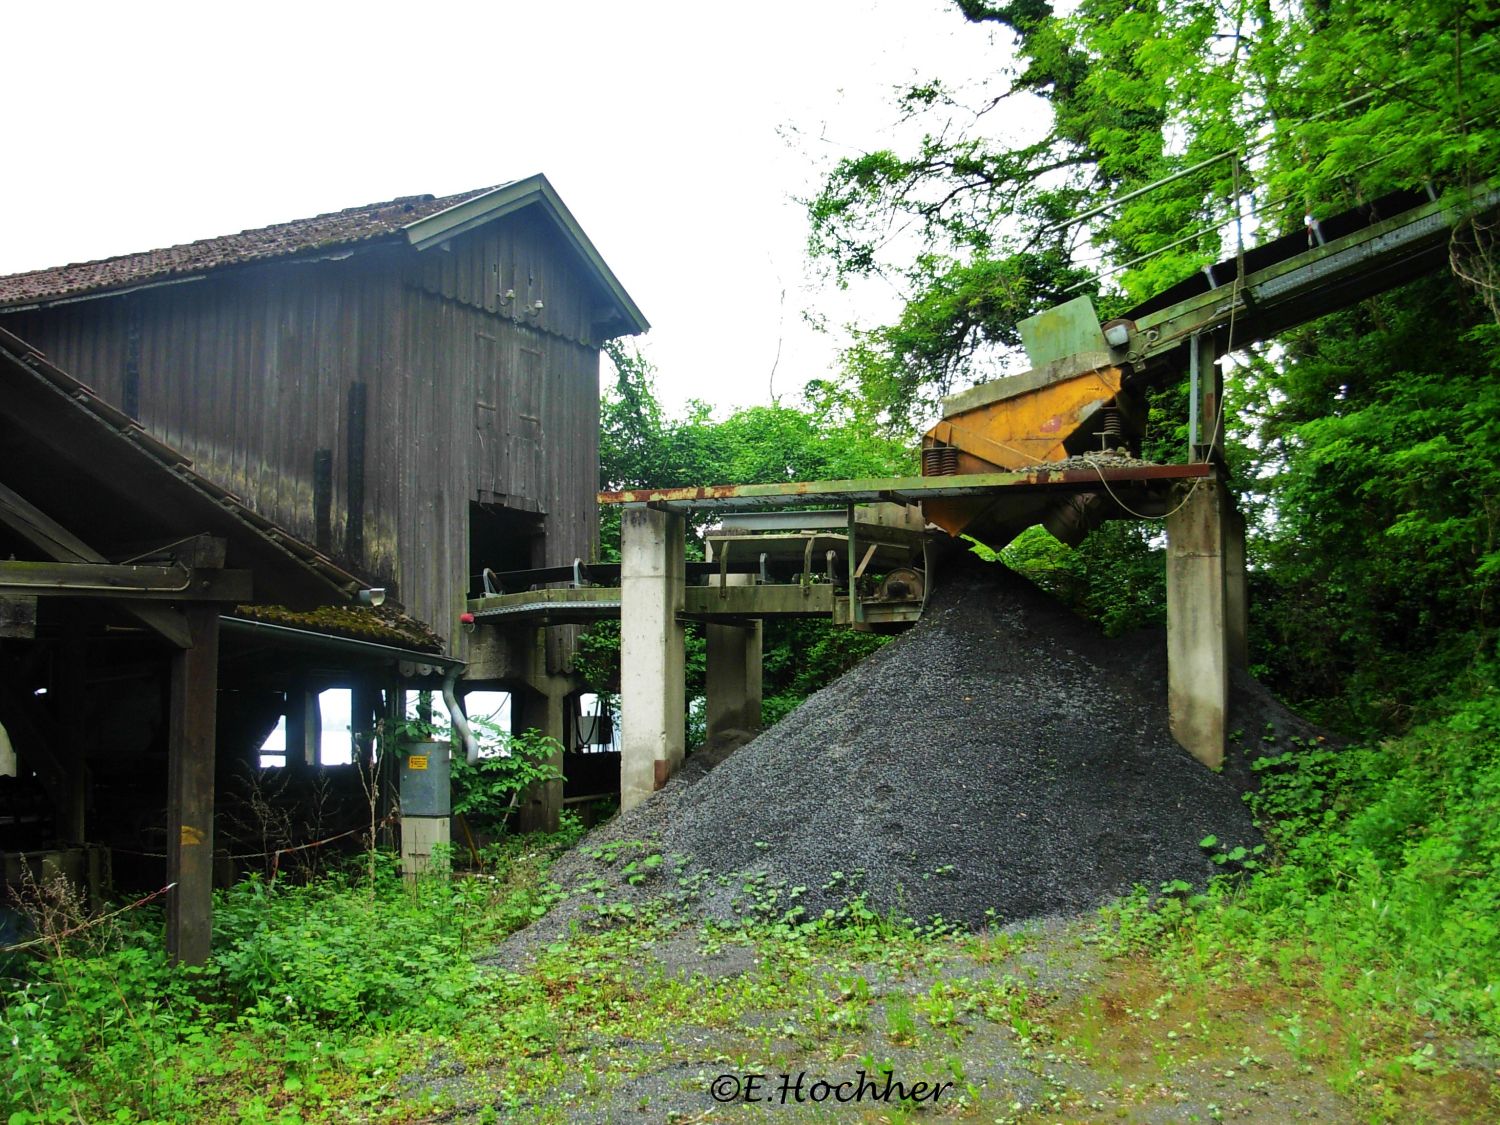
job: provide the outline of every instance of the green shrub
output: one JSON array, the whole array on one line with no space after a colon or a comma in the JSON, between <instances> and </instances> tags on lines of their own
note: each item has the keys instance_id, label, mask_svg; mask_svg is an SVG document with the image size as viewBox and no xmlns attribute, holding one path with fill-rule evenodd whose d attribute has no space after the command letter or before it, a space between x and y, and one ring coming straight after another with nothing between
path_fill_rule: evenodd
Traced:
<instances>
[{"instance_id":1,"label":"green shrub","mask_svg":"<svg viewBox=\"0 0 1500 1125\"><path fill-rule=\"evenodd\" d=\"M334 875L304 886L250 879L216 895L214 956L201 970L173 969L163 952L161 910L139 909L65 938L81 918L56 915L42 930L49 938L0 990L0 1029L7 1079L0 1091L0 1121L13 1125L89 1122L195 1122L203 1120L278 1120L277 1094L317 1103L333 1069L363 1084L364 1074L390 1074L389 1037L412 1027L442 1035L494 1002L504 978L477 966L471 956L545 912L559 893L544 877L550 855L582 834L576 820L553 837L534 835L488 849L493 869L470 877L425 878L409 885L399 877L393 857L378 857L375 880Z\"/></svg>"},{"instance_id":2,"label":"green shrub","mask_svg":"<svg viewBox=\"0 0 1500 1125\"><path fill-rule=\"evenodd\" d=\"M493 832L503 832L507 818L531 786L563 779L556 761L563 749L559 742L535 729L512 735L501 731L493 725L476 720L471 723L483 749L477 761L471 764L463 755L456 755L451 764L454 813L465 817L476 827Z\"/></svg>"},{"instance_id":3,"label":"green shrub","mask_svg":"<svg viewBox=\"0 0 1500 1125\"><path fill-rule=\"evenodd\" d=\"M1191 943L1258 958L1278 944L1312 953L1330 990L1346 1002L1406 1010L1443 1022L1461 1023L1500 1037L1500 690L1489 688L1450 705L1447 715L1377 746L1298 751L1265 764L1252 807L1278 852L1279 863L1237 888L1223 887L1150 926L1141 925L1138 903L1127 919L1132 931L1176 934L1168 946L1179 951Z\"/></svg>"}]
</instances>

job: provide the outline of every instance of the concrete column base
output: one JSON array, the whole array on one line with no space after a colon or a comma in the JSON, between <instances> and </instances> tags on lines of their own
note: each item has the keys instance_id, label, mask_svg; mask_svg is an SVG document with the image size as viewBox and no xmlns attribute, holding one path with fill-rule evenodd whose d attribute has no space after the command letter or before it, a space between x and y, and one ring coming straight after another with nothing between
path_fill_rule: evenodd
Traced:
<instances>
[{"instance_id":1,"label":"concrete column base","mask_svg":"<svg viewBox=\"0 0 1500 1125\"><path fill-rule=\"evenodd\" d=\"M685 706L684 630L678 619L685 597L684 519L678 514L628 505L622 514L621 691L621 811L637 806L663 785L680 765L684 754Z\"/></svg>"},{"instance_id":2,"label":"concrete column base","mask_svg":"<svg viewBox=\"0 0 1500 1125\"><path fill-rule=\"evenodd\" d=\"M435 845L446 850L451 844L450 817L401 817L401 848L402 870L405 877L410 880L433 869L432 857Z\"/></svg>"},{"instance_id":3,"label":"concrete column base","mask_svg":"<svg viewBox=\"0 0 1500 1125\"><path fill-rule=\"evenodd\" d=\"M1167 518L1168 705L1172 735L1187 750L1210 769L1220 769L1224 757L1228 702L1228 645L1226 620L1225 537L1224 529L1226 505L1222 483L1211 480L1196 484L1180 507Z\"/></svg>"},{"instance_id":4,"label":"concrete column base","mask_svg":"<svg viewBox=\"0 0 1500 1125\"><path fill-rule=\"evenodd\" d=\"M563 797L563 752L565 687L555 688L551 690L518 690L512 693L512 728L517 734L532 729L557 741L558 745L550 760L558 775L557 780L533 785L522 797L517 816L517 829L523 832L555 832L559 828Z\"/></svg>"},{"instance_id":5,"label":"concrete column base","mask_svg":"<svg viewBox=\"0 0 1500 1125\"><path fill-rule=\"evenodd\" d=\"M749 625L708 624L705 629L706 641L706 737L710 739L729 730L756 731L761 725L762 695L762 622L756 621ZM725 575L727 586L751 585L754 576L746 574Z\"/></svg>"},{"instance_id":6,"label":"concrete column base","mask_svg":"<svg viewBox=\"0 0 1500 1125\"><path fill-rule=\"evenodd\" d=\"M1246 520L1237 509L1230 508L1226 511L1224 524L1225 570L1225 605L1228 659L1231 668L1244 670L1249 668L1248 645L1248 599L1246 553Z\"/></svg>"}]
</instances>

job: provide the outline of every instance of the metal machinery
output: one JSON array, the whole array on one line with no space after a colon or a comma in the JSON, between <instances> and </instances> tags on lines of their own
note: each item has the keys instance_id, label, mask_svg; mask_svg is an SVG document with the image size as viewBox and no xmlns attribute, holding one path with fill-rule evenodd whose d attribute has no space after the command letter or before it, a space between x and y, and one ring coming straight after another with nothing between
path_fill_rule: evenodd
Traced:
<instances>
[{"instance_id":1,"label":"metal machinery","mask_svg":"<svg viewBox=\"0 0 1500 1125\"><path fill-rule=\"evenodd\" d=\"M928 538L920 505L887 502L858 505L847 511L738 512L726 514L707 538L710 557L721 565L718 593L727 597L726 568L731 557L756 559L756 578L764 584L777 574L804 585L826 582L830 589L844 591L833 599L832 617L838 623L869 631L887 631L913 624L925 603Z\"/></svg>"},{"instance_id":2,"label":"metal machinery","mask_svg":"<svg viewBox=\"0 0 1500 1125\"><path fill-rule=\"evenodd\" d=\"M474 622L508 629L621 617L622 807L632 807L663 785L683 760L683 625L700 621L709 627L709 715L718 713L759 715L759 620L780 615L824 616L857 629L895 629L918 619L944 544L966 535L997 549L1037 522L1065 542L1076 543L1105 518L1167 517L1168 706L1175 738L1210 769L1223 762L1230 667L1245 665L1244 527L1222 482L1222 389L1217 358L1391 287L1445 262L1453 231L1467 216L1495 209L1500 191L1487 187L1454 205L1423 193L1396 193L1219 262L1108 323L1101 323L1089 298L1080 296L1019 325L1032 369L949 397L942 418L922 439L920 477L635 490L599 494L599 503L623 506L620 564L513 573L469 606ZM1189 381L1188 440L1179 464L1151 464L1138 460L1150 391L1185 375ZM704 562L684 561L688 526L713 520ZM721 636L716 679L713 635Z\"/></svg>"},{"instance_id":3,"label":"metal machinery","mask_svg":"<svg viewBox=\"0 0 1500 1125\"><path fill-rule=\"evenodd\" d=\"M971 537L997 548L1037 522L1064 542L1076 544L1104 519L1163 514L1174 483L1211 477L1222 437L1222 383L1215 364L1217 357L1394 286L1445 261L1452 230L1465 216L1495 208L1500 189L1486 188L1458 207L1438 200L1433 192L1397 192L1233 256L1102 325L1089 298L1078 297L1019 324L1031 369L945 399L943 418L922 437L921 477L629 491L599 494L601 504L645 505L679 513L724 513L707 535L709 562L687 564L686 618L827 614L855 628L894 628L916 620L928 583L924 529ZM499 575L470 607L478 623L530 625L579 622L619 615L619 566L580 565ZM1138 460L1150 389L1186 373L1190 382L1186 462L1155 466ZM747 587L732 587L729 574L749 575ZM823 510L784 510L812 504Z\"/></svg>"},{"instance_id":4,"label":"metal machinery","mask_svg":"<svg viewBox=\"0 0 1500 1125\"><path fill-rule=\"evenodd\" d=\"M1461 207L1443 203L1431 192L1396 192L1220 262L1114 320L1101 324L1088 297L1078 297L1018 325L1032 370L980 386L946 400L943 419L923 437L922 469L924 476L949 476L1026 469L1037 472L1095 469L1100 487L1063 496L1005 494L986 500L936 499L923 506L927 520L952 535L969 534L996 548L1038 521L1062 541L1075 545L1104 519L1161 514L1160 496L1138 496L1128 501L1104 470L1136 466L1150 389L1186 373L1190 378L1188 463L1213 462L1222 439L1222 383L1214 366L1217 357L1385 290L1445 262L1451 231L1462 217L1500 203L1500 191L1486 189Z\"/></svg>"},{"instance_id":5,"label":"metal machinery","mask_svg":"<svg viewBox=\"0 0 1500 1125\"><path fill-rule=\"evenodd\" d=\"M704 534L706 561L685 563L682 619L697 621L739 621L751 617L827 617L862 630L883 631L905 627L917 620L925 599L926 554L929 536L918 504L879 502L831 510L731 510ZM511 626L577 624L620 616L621 564L586 564L577 559L572 566L484 574L485 594L468 605L476 624ZM852 609L849 590L859 593Z\"/></svg>"}]
</instances>

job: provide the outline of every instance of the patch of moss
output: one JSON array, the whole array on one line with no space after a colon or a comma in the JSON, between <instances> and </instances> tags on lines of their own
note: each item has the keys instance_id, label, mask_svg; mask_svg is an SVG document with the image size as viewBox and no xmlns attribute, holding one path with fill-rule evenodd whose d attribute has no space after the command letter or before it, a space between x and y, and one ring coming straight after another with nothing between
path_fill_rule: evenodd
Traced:
<instances>
[{"instance_id":1,"label":"patch of moss","mask_svg":"<svg viewBox=\"0 0 1500 1125\"><path fill-rule=\"evenodd\" d=\"M444 639L423 622L387 607L345 606L325 606L309 611L295 611L279 605L241 605L236 607L235 616L247 619L426 652L441 653L444 648Z\"/></svg>"}]
</instances>

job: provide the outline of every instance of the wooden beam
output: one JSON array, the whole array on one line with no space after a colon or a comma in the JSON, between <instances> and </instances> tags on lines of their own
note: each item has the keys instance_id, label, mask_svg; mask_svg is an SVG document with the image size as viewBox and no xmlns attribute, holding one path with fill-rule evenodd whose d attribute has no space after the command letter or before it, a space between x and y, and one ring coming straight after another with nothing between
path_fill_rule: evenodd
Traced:
<instances>
[{"instance_id":1,"label":"wooden beam","mask_svg":"<svg viewBox=\"0 0 1500 1125\"><path fill-rule=\"evenodd\" d=\"M107 563L107 559L13 490L0 484L0 522L55 561L62 562ZM180 613L166 606L157 606L138 601L134 603L121 603L121 608L179 648L187 648L192 642L186 618Z\"/></svg>"},{"instance_id":2,"label":"wooden beam","mask_svg":"<svg viewBox=\"0 0 1500 1125\"><path fill-rule=\"evenodd\" d=\"M43 562L13 560L0 562L0 592L22 592L40 596L92 597L137 600L243 602L250 600L252 589L251 572L242 570L193 569L181 566L149 566L75 562Z\"/></svg>"},{"instance_id":3,"label":"wooden beam","mask_svg":"<svg viewBox=\"0 0 1500 1125\"><path fill-rule=\"evenodd\" d=\"M0 483L0 522L54 559L61 561L79 561L102 562L107 561L71 532L8 487Z\"/></svg>"},{"instance_id":4,"label":"wooden beam","mask_svg":"<svg viewBox=\"0 0 1500 1125\"><path fill-rule=\"evenodd\" d=\"M124 564L163 565L174 562L183 566L221 568L225 567L227 552L227 542L223 537L206 534L198 534L167 543L156 541L132 543L111 543L111 561Z\"/></svg>"},{"instance_id":5,"label":"wooden beam","mask_svg":"<svg viewBox=\"0 0 1500 1125\"><path fill-rule=\"evenodd\" d=\"M200 965L208 959L211 945L212 909L214 782L219 626L217 605L194 605L185 611L193 644L173 655L171 676L168 814L168 881L175 883L167 906L167 946L174 964Z\"/></svg>"}]
</instances>

